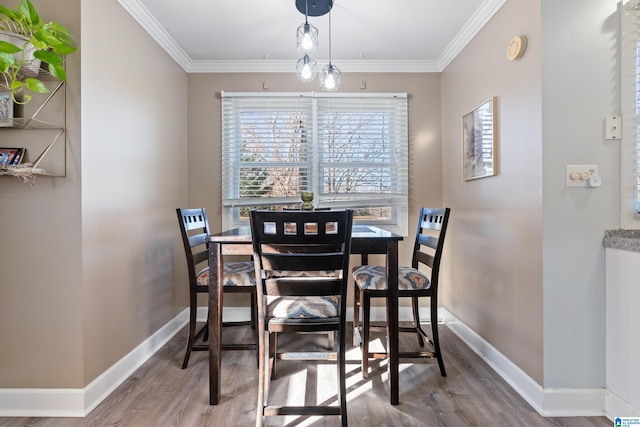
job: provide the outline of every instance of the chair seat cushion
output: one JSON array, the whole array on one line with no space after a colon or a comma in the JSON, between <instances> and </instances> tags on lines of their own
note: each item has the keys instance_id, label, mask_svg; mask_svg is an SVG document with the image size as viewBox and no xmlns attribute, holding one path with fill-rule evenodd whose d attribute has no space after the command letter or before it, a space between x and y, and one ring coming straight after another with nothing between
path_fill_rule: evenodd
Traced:
<instances>
[{"instance_id":1,"label":"chair seat cushion","mask_svg":"<svg viewBox=\"0 0 640 427\"><path fill-rule=\"evenodd\" d=\"M278 318L283 319L324 319L338 316L338 296L324 296L304 297L283 296L279 297L269 297L267 304L267 317L270 319Z\"/></svg>"},{"instance_id":2,"label":"chair seat cushion","mask_svg":"<svg viewBox=\"0 0 640 427\"><path fill-rule=\"evenodd\" d=\"M386 271L386 267L382 266L376 266L365 265L354 268L353 275L355 282L360 289L365 290L387 290ZM398 272L398 290L427 290L430 286L430 280L425 274L418 270L410 267L399 267Z\"/></svg>"},{"instance_id":3,"label":"chair seat cushion","mask_svg":"<svg viewBox=\"0 0 640 427\"><path fill-rule=\"evenodd\" d=\"M232 262L223 264L223 286L256 286L255 277L254 264L251 260L244 262ZM197 284L200 286L208 286L209 282L209 267L206 267L197 274Z\"/></svg>"}]
</instances>

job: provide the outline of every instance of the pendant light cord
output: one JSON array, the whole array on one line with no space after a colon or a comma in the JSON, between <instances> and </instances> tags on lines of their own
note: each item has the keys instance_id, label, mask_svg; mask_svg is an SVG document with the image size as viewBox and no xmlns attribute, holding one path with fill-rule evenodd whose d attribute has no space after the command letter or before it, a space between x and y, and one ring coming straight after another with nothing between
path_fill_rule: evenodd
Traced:
<instances>
[{"instance_id":1,"label":"pendant light cord","mask_svg":"<svg viewBox=\"0 0 640 427\"><path fill-rule=\"evenodd\" d=\"M329 41L328 45L329 49L329 64L331 67L331 57L332 59L331 52L331 37L332 39L331 32L331 11L329 11Z\"/></svg>"}]
</instances>

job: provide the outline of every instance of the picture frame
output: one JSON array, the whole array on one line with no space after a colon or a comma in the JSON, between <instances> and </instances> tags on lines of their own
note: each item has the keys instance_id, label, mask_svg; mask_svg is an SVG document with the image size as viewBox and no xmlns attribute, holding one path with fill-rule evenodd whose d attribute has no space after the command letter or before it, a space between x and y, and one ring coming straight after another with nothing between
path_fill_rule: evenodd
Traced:
<instances>
[{"instance_id":1,"label":"picture frame","mask_svg":"<svg viewBox=\"0 0 640 427\"><path fill-rule=\"evenodd\" d=\"M497 128L496 124L497 102L497 97L492 97L478 106L462 117L462 132L463 146L462 150L463 158L463 179L466 181L497 175Z\"/></svg>"},{"instance_id":2,"label":"picture frame","mask_svg":"<svg viewBox=\"0 0 640 427\"><path fill-rule=\"evenodd\" d=\"M25 148L0 148L0 166L19 165L22 161L24 157L26 150Z\"/></svg>"},{"instance_id":3,"label":"picture frame","mask_svg":"<svg viewBox=\"0 0 640 427\"><path fill-rule=\"evenodd\" d=\"M13 127L14 110L14 105L11 93L0 93L0 127Z\"/></svg>"}]
</instances>

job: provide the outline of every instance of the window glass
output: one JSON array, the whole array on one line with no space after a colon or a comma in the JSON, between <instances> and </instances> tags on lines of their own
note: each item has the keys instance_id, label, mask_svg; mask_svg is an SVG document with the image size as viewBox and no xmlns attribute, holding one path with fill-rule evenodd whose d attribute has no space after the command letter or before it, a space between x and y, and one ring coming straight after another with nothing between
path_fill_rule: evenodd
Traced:
<instances>
[{"instance_id":1,"label":"window glass","mask_svg":"<svg viewBox=\"0 0 640 427\"><path fill-rule=\"evenodd\" d=\"M406 94L322 94L310 93L298 94L222 93L223 213L230 218L230 227L247 222L250 208L273 209L299 208L301 202L300 193L307 190L314 193L313 205L318 208L351 208L355 210L355 219L384 224L399 224L408 202L408 164L407 101Z\"/></svg>"}]
</instances>

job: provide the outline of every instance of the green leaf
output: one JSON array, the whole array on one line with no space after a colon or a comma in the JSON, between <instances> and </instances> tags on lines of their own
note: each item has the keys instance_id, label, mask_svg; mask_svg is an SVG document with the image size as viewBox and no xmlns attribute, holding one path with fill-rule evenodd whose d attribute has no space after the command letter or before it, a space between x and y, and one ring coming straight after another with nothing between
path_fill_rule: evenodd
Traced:
<instances>
[{"instance_id":1,"label":"green leaf","mask_svg":"<svg viewBox=\"0 0 640 427\"><path fill-rule=\"evenodd\" d=\"M0 41L0 52L5 53L11 54L16 53L21 51L22 49L11 43L6 42L4 41Z\"/></svg>"},{"instance_id":2,"label":"green leaf","mask_svg":"<svg viewBox=\"0 0 640 427\"><path fill-rule=\"evenodd\" d=\"M0 12L12 20L19 21L21 17L20 13L17 11L9 9L8 8L4 6L0 6Z\"/></svg>"},{"instance_id":3,"label":"green leaf","mask_svg":"<svg viewBox=\"0 0 640 427\"><path fill-rule=\"evenodd\" d=\"M57 46L53 47L54 52L61 55L66 55L71 53L77 50L74 46L66 44L62 44Z\"/></svg>"},{"instance_id":4,"label":"green leaf","mask_svg":"<svg viewBox=\"0 0 640 427\"><path fill-rule=\"evenodd\" d=\"M45 42L37 39L38 38L32 37L29 41L35 48L41 50L45 50L49 49L49 45Z\"/></svg>"},{"instance_id":5,"label":"green leaf","mask_svg":"<svg viewBox=\"0 0 640 427\"><path fill-rule=\"evenodd\" d=\"M68 30L67 28L60 24L55 22L50 22L44 25L45 30L46 29L52 29L57 35L63 34L67 36L70 36L71 34Z\"/></svg>"},{"instance_id":6,"label":"green leaf","mask_svg":"<svg viewBox=\"0 0 640 427\"><path fill-rule=\"evenodd\" d=\"M71 39L69 35L61 33L56 33L56 34L58 37L63 43L72 47L76 47L76 43Z\"/></svg>"},{"instance_id":7,"label":"green leaf","mask_svg":"<svg viewBox=\"0 0 640 427\"><path fill-rule=\"evenodd\" d=\"M66 82L67 81L67 77L65 69L61 66L56 64L49 63L48 68L49 72L55 77L59 80Z\"/></svg>"},{"instance_id":8,"label":"green leaf","mask_svg":"<svg viewBox=\"0 0 640 427\"><path fill-rule=\"evenodd\" d=\"M49 90L40 80L33 78L28 78L26 79L25 80L25 84L27 88L33 92L40 93L45 93L49 92Z\"/></svg>"},{"instance_id":9,"label":"green leaf","mask_svg":"<svg viewBox=\"0 0 640 427\"><path fill-rule=\"evenodd\" d=\"M39 24L40 20L38 12L30 2L29 0L22 0L19 8L22 13L27 19L30 24L35 26Z\"/></svg>"},{"instance_id":10,"label":"green leaf","mask_svg":"<svg viewBox=\"0 0 640 427\"><path fill-rule=\"evenodd\" d=\"M34 38L45 43L50 46L54 46L62 44L61 40L49 31L42 29L40 29L34 33Z\"/></svg>"},{"instance_id":11,"label":"green leaf","mask_svg":"<svg viewBox=\"0 0 640 427\"><path fill-rule=\"evenodd\" d=\"M10 90L14 91L14 92L18 89L22 88L24 85L24 83L20 81L13 81L11 85Z\"/></svg>"},{"instance_id":12,"label":"green leaf","mask_svg":"<svg viewBox=\"0 0 640 427\"><path fill-rule=\"evenodd\" d=\"M51 63L58 64L62 64L64 60L61 56L53 52L49 51L35 51L34 53L34 57L41 60L42 61L51 64Z\"/></svg>"},{"instance_id":13,"label":"green leaf","mask_svg":"<svg viewBox=\"0 0 640 427\"><path fill-rule=\"evenodd\" d=\"M15 57L11 54L2 52L0 52L0 61L5 63L9 65L10 66L14 66L16 65L16 61Z\"/></svg>"}]
</instances>

